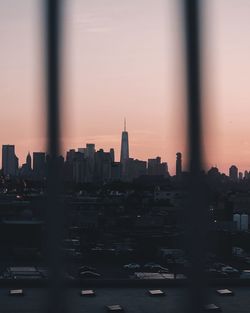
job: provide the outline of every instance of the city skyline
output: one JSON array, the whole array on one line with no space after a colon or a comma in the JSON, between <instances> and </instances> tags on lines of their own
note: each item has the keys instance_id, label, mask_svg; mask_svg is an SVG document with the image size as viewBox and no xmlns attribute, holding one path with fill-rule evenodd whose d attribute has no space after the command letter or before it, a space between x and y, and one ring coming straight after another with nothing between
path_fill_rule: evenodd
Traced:
<instances>
[{"instance_id":1,"label":"city skyline","mask_svg":"<svg viewBox=\"0 0 250 313\"><path fill-rule=\"evenodd\" d=\"M178 171L179 173L177 176L183 171L187 171L188 168L187 163L187 153L185 152L176 151L175 154L168 157L175 160L171 164L168 159L164 159L160 154L156 154L148 156L142 159L136 156L137 154L133 152L130 156L129 139L132 137L128 135L127 126L127 120L128 119L124 118L124 122L123 129L121 132L121 136L119 139L120 146L114 145L113 147L110 143L105 143L104 146L99 146L93 141L85 141L85 147L83 147L83 140L78 146L72 147L65 147L64 145L62 150L61 148L60 156L63 156L65 160L68 152L73 150L84 153L84 150L88 145L93 146L96 152L101 150L106 151L112 152L112 159L116 162L120 162L125 169L127 160L130 158L147 162L151 159L155 159L160 157L161 160L167 164L167 172L173 177ZM242 168L238 167L237 162L232 162L224 171L224 167L220 168L217 164L212 164L208 162L203 164L203 169L208 172L210 169L217 168L220 172L230 176L230 169L236 167L237 169L237 175L242 174L243 178L245 171L250 171L250 167L248 168ZM17 160L19 168L27 162L27 157L30 157L30 151L32 154L37 153L43 153L47 155L46 148L35 150L33 151L30 149L20 157L17 151L16 155L15 152L18 150L16 145L12 143L13 144L2 144L2 147L10 146L12 150L14 146L14 154L18 157ZM0 158L2 165L3 159L3 151Z\"/></svg>"},{"instance_id":2,"label":"city skyline","mask_svg":"<svg viewBox=\"0 0 250 313\"><path fill-rule=\"evenodd\" d=\"M184 166L183 157L183 153L179 152L175 152L175 164L171 166L170 164L161 158L161 156L156 154L153 158L148 157L148 158L142 160L137 158L132 155L129 155L128 133L125 126L121 134L121 139L120 154L117 154L115 149L111 146L106 150L101 147L97 147L95 143L85 143L85 147L68 148L64 153L60 153L60 157L63 157L64 161L67 161L68 156L71 152L85 154L85 157L89 158L89 153L85 150L91 149L92 158L94 158L94 154L101 152L110 154L111 162L118 164L119 162L124 170L126 167L126 163L130 160L145 162L147 169L152 161L154 162L158 159L165 165L166 163L166 169L162 171L167 172L167 175L180 177L182 173L189 170ZM2 153L1 157L2 161L2 169L5 173L4 166L9 169L8 158L5 154L8 155L10 149L11 155L11 164L10 168L16 166L18 170L27 166L29 170L35 170L36 157L41 158L42 155L42 163L46 163L46 157L48 154L46 150L32 151L30 150L26 153L25 160L21 162L15 148L17 147L13 144L2 144ZM208 167L204 167L205 173L215 173L214 170L218 171L218 173L227 175L229 177L234 181L240 180L249 176L250 169L241 169L234 163L232 163L225 172L215 165ZM121 178L126 178L125 174L121 172ZM174 167L174 171L172 173L169 169L170 167ZM124 143L126 147L125 156L123 152L124 148ZM15 170L12 175L16 175ZM11 168L10 172L14 170ZM125 140L124 137L124 132L125 134Z\"/></svg>"},{"instance_id":3,"label":"city skyline","mask_svg":"<svg viewBox=\"0 0 250 313\"><path fill-rule=\"evenodd\" d=\"M0 101L2 109L0 116L0 138L2 163L0 167L0 260L1 307L5 313L15 310L38 312L66 312L83 308L90 313L103 311L136 312L170 311L199 313L207 311L247 312L250 305L250 299L247 295L250 279L250 133L249 113L250 93L248 81L250 74L249 42L250 0L129 0L125 1L109 0L46 0L4 0L0 5L0 37L3 49L0 58Z\"/></svg>"},{"instance_id":4,"label":"city skyline","mask_svg":"<svg viewBox=\"0 0 250 313\"><path fill-rule=\"evenodd\" d=\"M185 96L183 85L183 78L180 11L177 1L151 0L137 0L120 3L114 0L100 2L96 0L90 1L72 0L66 7L64 18L65 27L62 101L64 106L62 141L63 152L68 147L80 147L82 142L95 142L97 146L107 149L109 144L119 151L120 139L117 134L121 128L121 120L124 115L129 120L131 152L135 158L142 159L159 155L170 164L170 171L174 172L175 152L180 150L186 156L185 141ZM206 166L217 165L224 173L235 161L241 171L250 167L250 127L248 121L248 107L250 97L247 78L250 74L250 64L249 60L250 46L246 38L250 38L248 23L250 16L250 3L246 0L218 1L205 1L203 45L204 43L204 113L206 117L204 134ZM28 150L44 150L46 137L44 122L43 53L42 18L40 0L12 0L0 2L0 37L3 43L0 61L0 102L3 108L0 120L4 132L0 134L0 143L13 143L22 162L24 161ZM230 23L236 19L238 23Z\"/></svg>"}]
</instances>

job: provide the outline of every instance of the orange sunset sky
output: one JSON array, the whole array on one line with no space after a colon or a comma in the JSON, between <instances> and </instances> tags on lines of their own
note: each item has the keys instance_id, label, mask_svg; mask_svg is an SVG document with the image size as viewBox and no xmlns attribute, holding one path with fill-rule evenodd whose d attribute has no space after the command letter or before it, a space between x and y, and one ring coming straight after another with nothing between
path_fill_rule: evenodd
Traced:
<instances>
[{"instance_id":1,"label":"orange sunset sky","mask_svg":"<svg viewBox=\"0 0 250 313\"><path fill-rule=\"evenodd\" d=\"M120 154L120 137L123 126L123 118L126 117L130 143L130 157L145 159L160 156L169 163L170 174L174 174L175 160L175 153L180 150L186 157L185 105L183 54L183 41L180 0L66 0L63 21L62 101L63 105L62 132L62 143L63 153L66 149L82 147L88 142L94 142L98 148L115 148L117 161ZM228 172L228 167L234 163L242 171L250 167L250 0L202 0L203 6L202 18L203 26L202 39L203 73L204 139L205 157L207 166L217 165L221 171ZM1 105L0 124L0 144L15 144L19 161L23 162L27 152L45 150L46 129L43 116L45 106L44 95L44 53L42 25L43 11L40 0L0 0L0 101Z\"/></svg>"}]
</instances>

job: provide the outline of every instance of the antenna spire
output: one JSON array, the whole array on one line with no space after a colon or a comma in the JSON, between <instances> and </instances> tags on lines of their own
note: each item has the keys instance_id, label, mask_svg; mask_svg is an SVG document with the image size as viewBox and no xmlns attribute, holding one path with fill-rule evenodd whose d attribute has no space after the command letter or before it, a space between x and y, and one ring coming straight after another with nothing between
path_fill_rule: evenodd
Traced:
<instances>
[{"instance_id":1,"label":"antenna spire","mask_svg":"<svg viewBox=\"0 0 250 313\"><path fill-rule=\"evenodd\" d=\"M124 131L126 131L126 118L124 118Z\"/></svg>"}]
</instances>

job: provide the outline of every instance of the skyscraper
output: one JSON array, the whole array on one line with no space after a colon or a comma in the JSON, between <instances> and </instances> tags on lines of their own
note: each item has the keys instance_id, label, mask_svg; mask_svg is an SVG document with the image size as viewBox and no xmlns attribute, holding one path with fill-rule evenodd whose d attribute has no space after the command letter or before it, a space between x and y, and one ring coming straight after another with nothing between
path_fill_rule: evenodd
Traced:
<instances>
[{"instance_id":1,"label":"skyscraper","mask_svg":"<svg viewBox=\"0 0 250 313\"><path fill-rule=\"evenodd\" d=\"M115 152L113 148L110 149L110 154L112 164L114 161L115 163Z\"/></svg>"},{"instance_id":2,"label":"skyscraper","mask_svg":"<svg viewBox=\"0 0 250 313\"><path fill-rule=\"evenodd\" d=\"M5 175L16 176L18 171L18 159L16 155L15 154L15 146L13 145L3 145L2 148L2 166L3 174Z\"/></svg>"},{"instance_id":3,"label":"skyscraper","mask_svg":"<svg viewBox=\"0 0 250 313\"><path fill-rule=\"evenodd\" d=\"M121 149L120 160L122 167L122 172L123 176L126 175L126 164L129 159L129 147L128 136L128 132L126 130L126 118L124 121L124 131L122 132L121 145Z\"/></svg>"},{"instance_id":4,"label":"skyscraper","mask_svg":"<svg viewBox=\"0 0 250 313\"><path fill-rule=\"evenodd\" d=\"M23 164L19 171L20 176L27 178L31 178L32 176L32 159L30 154L29 152L26 158L26 163Z\"/></svg>"},{"instance_id":5,"label":"skyscraper","mask_svg":"<svg viewBox=\"0 0 250 313\"><path fill-rule=\"evenodd\" d=\"M95 152L96 152L95 148L95 144L89 143L87 143L86 146L84 154L85 158L87 162L86 174L85 179L86 182L92 182L94 178L94 174L95 160Z\"/></svg>"},{"instance_id":6,"label":"skyscraper","mask_svg":"<svg viewBox=\"0 0 250 313\"><path fill-rule=\"evenodd\" d=\"M31 166L32 160L30 153L29 152L26 158L26 160L27 170L31 171L32 169L32 164Z\"/></svg>"},{"instance_id":7,"label":"skyscraper","mask_svg":"<svg viewBox=\"0 0 250 313\"><path fill-rule=\"evenodd\" d=\"M46 165L46 154L43 152L33 152L33 168L34 174L36 179L43 179L45 175Z\"/></svg>"},{"instance_id":8,"label":"skyscraper","mask_svg":"<svg viewBox=\"0 0 250 313\"><path fill-rule=\"evenodd\" d=\"M176 176L179 177L181 176L182 170L182 154L179 152L177 152L176 155Z\"/></svg>"},{"instance_id":9,"label":"skyscraper","mask_svg":"<svg viewBox=\"0 0 250 313\"><path fill-rule=\"evenodd\" d=\"M229 169L229 176L231 180L236 181L238 180L238 168L234 165L232 165Z\"/></svg>"},{"instance_id":10,"label":"skyscraper","mask_svg":"<svg viewBox=\"0 0 250 313\"><path fill-rule=\"evenodd\" d=\"M154 158L156 159L148 159L148 175L157 176L163 176L165 177L169 175L168 170L168 166L166 162L161 163L161 158L159 157Z\"/></svg>"}]
</instances>

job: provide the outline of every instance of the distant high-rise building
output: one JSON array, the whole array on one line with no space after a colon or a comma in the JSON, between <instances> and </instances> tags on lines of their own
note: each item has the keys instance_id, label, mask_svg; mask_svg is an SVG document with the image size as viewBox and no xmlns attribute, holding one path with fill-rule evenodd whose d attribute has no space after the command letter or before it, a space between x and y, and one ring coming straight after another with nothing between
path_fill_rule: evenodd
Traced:
<instances>
[{"instance_id":1,"label":"distant high-rise building","mask_svg":"<svg viewBox=\"0 0 250 313\"><path fill-rule=\"evenodd\" d=\"M176 176L179 177L181 176L182 172L182 154L179 152L177 152L176 155Z\"/></svg>"},{"instance_id":2,"label":"distant high-rise building","mask_svg":"<svg viewBox=\"0 0 250 313\"><path fill-rule=\"evenodd\" d=\"M218 169L217 167L212 167L208 170L207 174L208 178L211 183L217 183L221 178L221 174Z\"/></svg>"},{"instance_id":3,"label":"distant high-rise building","mask_svg":"<svg viewBox=\"0 0 250 313\"><path fill-rule=\"evenodd\" d=\"M2 166L3 174L5 175L16 176L18 172L18 159L16 155L15 154L15 146L13 145L3 145L2 148Z\"/></svg>"},{"instance_id":4,"label":"distant high-rise building","mask_svg":"<svg viewBox=\"0 0 250 313\"><path fill-rule=\"evenodd\" d=\"M66 156L66 162L70 163L71 165L75 157L76 152L75 149L69 149L71 150L67 151Z\"/></svg>"},{"instance_id":5,"label":"distant high-rise building","mask_svg":"<svg viewBox=\"0 0 250 313\"><path fill-rule=\"evenodd\" d=\"M26 164L27 170L31 171L32 167L32 161L30 153L29 152L26 158Z\"/></svg>"},{"instance_id":6,"label":"distant high-rise building","mask_svg":"<svg viewBox=\"0 0 250 313\"><path fill-rule=\"evenodd\" d=\"M142 176L145 176L147 173L147 163L146 161L136 160L138 159L134 160L133 158L129 158L129 159L127 162L127 175L126 177L127 181L132 181L132 180Z\"/></svg>"},{"instance_id":7,"label":"distant high-rise building","mask_svg":"<svg viewBox=\"0 0 250 313\"><path fill-rule=\"evenodd\" d=\"M244 179L249 179L249 173L246 169L244 172Z\"/></svg>"},{"instance_id":8,"label":"distant high-rise building","mask_svg":"<svg viewBox=\"0 0 250 313\"><path fill-rule=\"evenodd\" d=\"M87 146L86 147L84 151L84 157L85 157L87 162L86 169L86 176L85 178L86 182L92 182L94 178L94 174L95 158L95 144L89 143L85 145Z\"/></svg>"},{"instance_id":9,"label":"distant high-rise building","mask_svg":"<svg viewBox=\"0 0 250 313\"><path fill-rule=\"evenodd\" d=\"M231 180L236 181L238 180L238 168L234 165L232 165L229 169L229 176Z\"/></svg>"},{"instance_id":10,"label":"distant high-rise building","mask_svg":"<svg viewBox=\"0 0 250 313\"><path fill-rule=\"evenodd\" d=\"M121 163L119 162L113 162L111 165L111 180L115 181L119 181L121 178Z\"/></svg>"},{"instance_id":11,"label":"distant high-rise building","mask_svg":"<svg viewBox=\"0 0 250 313\"><path fill-rule=\"evenodd\" d=\"M102 148L95 153L95 173L94 175L95 181L103 182L105 181L109 181L111 178L111 165L112 163L111 156L110 152L104 152L104 150Z\"/></svg>"},{"instance_id":12,"label":"distant high-rise building","mask_svg":"<svg viewBox=\"0 0 250 313\"><path fill-rule=\"evenodd\" d=\"M94 159L95 149L95 144L89 143L88 144L87 142L86 147L83 151L85 154L86 158ZM80 152L82 152L81 150Z\"/></svg>"},{"instance_id":13,"label":"distant high-rise building","mask_svg":"<svg viewBox=\"0 0 250 313\"><path fill-rule=\"evenodd\" d=\"M85 153L86 148L85 150L85 148L78 148L78 152L83 153Z\"/></svg>"},{"instance_id":14,"label":"distant high-rise building","mask_svg":"<svg viewBox=\"0 0 250 313\"><path fill-rule=\"evenodd\" d=\"M66 160L64 166L64 177L65 181L73 181L73 163L75 159L76 152L75 149L70 149L70 150L66 152Z\"/></svg>"},{"instance_id":15,"label":"distant high-rise building","mask_svg":"<svg viewBox=\"0 0 250 313\"><path fill-rule=\"evenodd\" d=\"M111 162L115 162L115 152L113 148L111 148L110 151Z\"/></svg>"},{"instance_id":16,"label":"distant high-rise building","mask_svg":"<svg viewBox=\"0 0 250 313\"><path fill-rule=\"evenodd\" d=\"M26 164L25 162L19 170L19 174L23 177L27 178L31 178L32 176L32 161L30 153L29 152L26 158Z\"/></svg>"},{"instance_id":17,"label":"distant high-rise building","mask_svg":"<svg viewBox=\"0 0 250 313\"><path fill-rule=\"evenodd\" d=\"M87 159L85 159L85 157L83 153L79 152L75 152L73 161L72 165L73 167L73 181L76 183L83 183L87 181Z\"/></svg>"},{"instance_id":18,"label":"distant high-rise building","mask_svg":"<svg viewBox=\"0 0 250 313\"><path fill-rule=\"evenodd\" d=\"M154 158L156 159L148 159L148 175L157 176L163 176L165 177L169 175L168 170L168 166L166 162L161 163L161 158L159 157Z\"/></svg>"},{"instance_id":19,"label":"distant high-rise building","mask_svg":"<svg viewBox=\"0 0 250 313\"><path fill-rule=\"evenodd\" d=\"M122 175L125 176L126 176L126 164L129 159L129 149L128 132L126 130L126 118L124 121L124 129L122 133L121 143L121 147L120 162L122 166Z\"/></svg>"},{"instance_id":20,"label":"distant high-rise building","mask_svg":"<svg viewBox=\"0 0 250 313\"><path fill-rule=\"evenodd\" d=\"M46 161L46 154L43 152L33 152L33 173L34 171L35 178L39 179L43 179L45 177Z\"/></svg>"}]
</instances>

